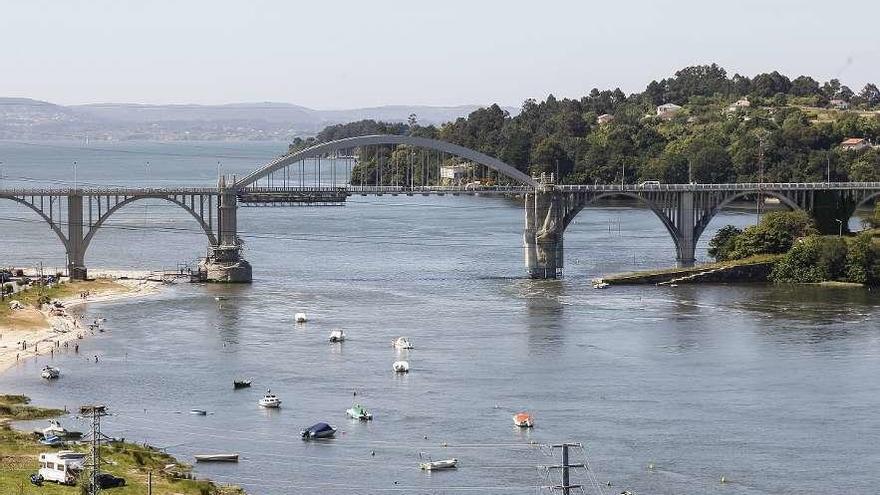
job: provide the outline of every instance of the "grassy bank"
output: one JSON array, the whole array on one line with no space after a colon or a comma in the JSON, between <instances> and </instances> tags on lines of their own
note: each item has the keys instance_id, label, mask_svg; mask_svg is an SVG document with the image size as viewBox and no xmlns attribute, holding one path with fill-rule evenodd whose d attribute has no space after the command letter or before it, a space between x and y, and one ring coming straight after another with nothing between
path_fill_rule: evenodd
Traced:
<instances>
[{"instance_id":1,"label":"grassy bank","mask_svg":"<svg viewBox=\"0 0 880 495\"><path fill-rule=\"evenodd\" d=\"M167 454L154 449L132 444L122 443L102 447L102 455L106 462L103 471L125 478L126 487L112 489L107 492L119 495L141 495L147 493L148 473L153 472L153 495L234 495L245 493L236 487L219 487L208 481L187 479L190 475L190 467L180 463ZM42 445L30 434L14 431L9 424L10 420L42 419L61 415L63 411L30 406L28 398L22 396L0 395L0 495L81 495L81 487L60 486L53 483L46 483L40 488L29 483L29 475L38 471L38 453L56 450ZM85 451L85 446L73 449ZM164 469L170 465L174 466L169 469Z\"/></svg>"},{"instance_id":2,"label":"grassy bank","mask_svg":"<svg viewBox=\"0 0 880 495\"><path fill-rule=\"evenodd\" d=\"M39 309L41 301L74 298L80 293L88 291L95 295L108 292L124 293L130 289L109 279L98 279L87 281L75 281L60 283L50 286L30 286L25 290L5 297L4 303L0 305L0 325L15 325L21 328L28 328L45 324L45 319L35 318L32 311L15 311L10 308L9 301L17 300L28 309Z\"/></svg>"}]
</instances>

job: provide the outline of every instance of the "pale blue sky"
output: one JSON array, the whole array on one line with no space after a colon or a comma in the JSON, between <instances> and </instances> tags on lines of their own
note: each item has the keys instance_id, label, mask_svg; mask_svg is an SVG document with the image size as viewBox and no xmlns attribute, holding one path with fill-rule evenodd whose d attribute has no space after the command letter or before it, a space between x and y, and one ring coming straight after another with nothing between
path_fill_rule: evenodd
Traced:
<instances>
[{"instance_id":1,"label":"pale blue sky","mask_svg":"<svg viewBox=\"0 0 880 495\"><path fill-rule=\"evenodd\" d=\"M526 98L548 95L579 97L593 88L621 87L627 93L643 89L648 81L668 76L685 65L716 61L730 71L749 75L778 68L792 77L805 73L822 80L837 77L857 91L868 81L880 81L880 2L860 0L839 3L809 0L560 1L396 0L331 1L229 0L196 1L138 0L0 0L0 96L32 97L65 104L99 102L184 103L283 101L324 109L389 104L453 104L497 102L517 106Z\"/></svg>"}]
</instances>

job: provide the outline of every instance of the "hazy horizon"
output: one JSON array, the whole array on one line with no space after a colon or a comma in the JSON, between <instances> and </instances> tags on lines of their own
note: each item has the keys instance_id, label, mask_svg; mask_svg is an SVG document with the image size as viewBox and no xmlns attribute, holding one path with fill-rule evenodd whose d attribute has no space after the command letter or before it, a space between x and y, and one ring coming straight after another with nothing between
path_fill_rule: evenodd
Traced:
<instances>
[{"instance_id":1,"label":"hazy horizon","mask_svg":"<svg viewBox=\"0 0 880 495\"><path fill-rule=\"evenodd\" d=\"M527 98L580 97L594 88L640 92L650 80L668 77L684 66L715 62L733 73L748 75L777 70L792 77L804 74L823 81L836 77L857 91L867 82L876 82L880 51L873 24L880 13L880 3L859 2L838 20L823 2L784 0L771 3L743 0L722 12L696 0L668 1L625 0L611 4L552 0L537 6L527 1L411 3L393 1L292 3L265 0L243 3L228 0L183 2L75 1L62 3L38 0L25 3L4 1L0 43L9 48L0 57L6 70L0 82L0 96L31 98L66 105L106 103L197 105L273 102L330 110L396 105L454 106L493 103L518 108Z\"/></svg>"}]
</instances>

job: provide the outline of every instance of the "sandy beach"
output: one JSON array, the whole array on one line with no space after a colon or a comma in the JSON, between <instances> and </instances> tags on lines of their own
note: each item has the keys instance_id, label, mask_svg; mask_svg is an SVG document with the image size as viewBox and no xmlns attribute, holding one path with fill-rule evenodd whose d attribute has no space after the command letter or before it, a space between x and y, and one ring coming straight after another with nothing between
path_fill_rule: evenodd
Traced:
<instances>
[{"instance_id":1,"label":"sandy beach","mask_svg":"<svg viewBox=\"0 0 880 495\"><path fill-rule=\"evenodd\" d=\"M147 274L136 272L107 271L93 274L99 282L89 288L88 297L82 297L77 293L58 299L63 308L56 308L46 304L40 309L28 307L12 311L0 325L0 374L20 361L31 358L39 354L43 355L58 352L54 349L74 347L79 339L87 338L96 331L89 328L90 321L84 321L77 309L90 303L105 302L151 295L159 291L164 284L154 280L148 280ZM4 301L3 304L9 304L13 297Z\"/></svg>"}]
</instances>

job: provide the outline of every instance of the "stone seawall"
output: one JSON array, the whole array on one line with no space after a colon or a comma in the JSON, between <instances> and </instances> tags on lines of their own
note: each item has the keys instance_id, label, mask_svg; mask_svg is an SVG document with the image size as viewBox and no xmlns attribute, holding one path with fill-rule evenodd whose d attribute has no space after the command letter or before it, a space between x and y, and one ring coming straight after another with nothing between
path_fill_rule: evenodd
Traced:
<instances>
[{"instance_id":1,"label":"stone seawall","mask_svg":"<svg viewBox=\"0 0 880 495\"><path fill-rule=\"evenodd\" d=\"M673 269L660 272L646 272L617 275L602 278L601 281L612 285L638 285L642 284L659 285L694 283L762 283L767 281L773 267L779 259L775 257L771 259L763 259L759 261L749 261L745 260L740 264L734 263L722 265L707 265L689 268Z\"/></svg>"}]
</instances>

